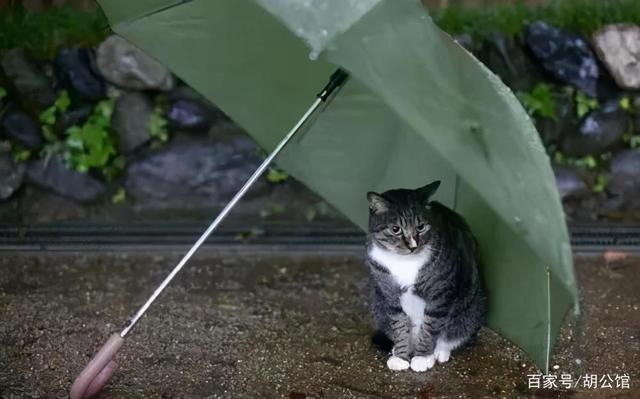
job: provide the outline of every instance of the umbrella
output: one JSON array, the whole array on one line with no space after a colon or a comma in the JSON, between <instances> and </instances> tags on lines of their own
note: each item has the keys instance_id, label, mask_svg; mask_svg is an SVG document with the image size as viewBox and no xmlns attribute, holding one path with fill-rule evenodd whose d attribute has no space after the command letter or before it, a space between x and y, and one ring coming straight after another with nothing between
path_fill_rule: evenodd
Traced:
<instances>
[{"instance_id":1,"label":"umbrella","mask_svg":"<svg viewBox=\"0 0 640 399\"><path fill-rule=\"evenodd\" d=\"M365 230L368 212L365 192L417 187L433 180L443 180L437 199L463 215L479 240L484 266L482 271L488 291L488 326L520 346L543 370L548 370L550 352L567 309L576 302L577 290L567 229L549 160L533 125L513 94L500 80L433 23L419 0L246 0L98 0L116 32L171 69L177 75L220 107L266 150L276 149L286 131L307 111L308 102L338 66L349 72L350 79L305 133L292 139L277 160L279 165L322 196L356 224Z\"/></svg>"}]
</instances>

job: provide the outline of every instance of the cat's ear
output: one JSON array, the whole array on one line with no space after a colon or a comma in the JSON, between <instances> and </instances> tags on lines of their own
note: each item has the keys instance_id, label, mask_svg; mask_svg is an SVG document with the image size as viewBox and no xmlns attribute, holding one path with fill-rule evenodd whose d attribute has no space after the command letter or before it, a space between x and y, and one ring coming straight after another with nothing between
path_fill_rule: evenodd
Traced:
<instances>
[{"instance_id":1,"label":"cat's ear","mask_svg":"<svg viewBox=\"0 0 640 399\"><path fill-rule=\"evenodd\" d=\"M427 200L436 192L439 187L442 181L438 180L428 184L425 186L418 189L417 190L421 197Z\"/></svg>"},{"instance_id":2,"label":"cat's ear","mask_svg":"<svg viewBox=\"0 0 640 399\"><path fill-rule=\"evenodd\" d=\"M378 214L385 212L389 209L389 201L381 195L374 192L367 192L367 198L369 202L369 208L373 213Z\"/></svg>"}]
</instances>

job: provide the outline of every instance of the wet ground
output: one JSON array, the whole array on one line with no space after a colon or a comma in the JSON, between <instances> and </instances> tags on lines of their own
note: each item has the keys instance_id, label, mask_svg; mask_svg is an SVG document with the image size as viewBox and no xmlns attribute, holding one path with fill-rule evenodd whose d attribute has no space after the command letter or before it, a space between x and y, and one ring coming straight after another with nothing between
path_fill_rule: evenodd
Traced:
<instances>
[{"instance_id":1,"label":"wet ground","mask_svg":"<svg viewBox=\"0 0 640 399\"><path fill-rule=\"evenodd\" d=\"M553 362L555 375L570 373L574 381L586 374L629 376L630 389L574 387L570 389L528 389L527 374L538 372L522 352L489 330L482 331L476 344L454 354L451 361L426 373L392 372L385 368L386 355L371 344L371 327L362 294L365 278L365 270L356 256L290 256L230 255L223 257L202 253L188 266L128 338L118 358L120 366L101 398L159 397L184 398L300 398L565 397L640 398L640 258L630 258L607 266L601 257L578 257L576 266L582 287L583 316L564 330ZM17 255L2 253L0 263L0 398L46 397L65 398L73 378L111 333L116 332L180 255L108 254L49 254Z\"/></svg>"}]
</instances>

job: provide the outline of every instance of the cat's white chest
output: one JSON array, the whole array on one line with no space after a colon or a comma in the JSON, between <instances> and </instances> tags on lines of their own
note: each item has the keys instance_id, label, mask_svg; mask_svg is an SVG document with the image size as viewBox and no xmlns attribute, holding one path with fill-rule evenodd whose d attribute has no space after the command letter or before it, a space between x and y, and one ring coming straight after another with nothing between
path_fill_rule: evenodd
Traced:
<instances>
[{"instance_id":1,"label":"cat's white chest","mask_svg":"<svg viewBox=\"0 0 640 399\"><path fill-rule=\"evenodd\" d=\"M416 254L402 255L396 254L386 250L374 244L369 251L369 256L377 263L387 269L394 279L402 288L412 286L415 282L420 269L430 260L430 252L428 248Z\"/></svg>"},{"instance_id":2,"label":"cat's white chest","mask_svg":"<svg viewBox=\"0 0 640 399\"><path fill-rule=\"evenodd\" d=\"M413 286L420 270L429 261L431 254L428 248L417 254L405 255L401 255L395 254L383 249L376 245L373 245L368 255L377 263L387 269L399 286L407 290L400 296L400 304L405 314L410 318L412 325L412 333L415 337L419 331L424 318L425 301L414 293Z\"/></svg>"}]
</instances>

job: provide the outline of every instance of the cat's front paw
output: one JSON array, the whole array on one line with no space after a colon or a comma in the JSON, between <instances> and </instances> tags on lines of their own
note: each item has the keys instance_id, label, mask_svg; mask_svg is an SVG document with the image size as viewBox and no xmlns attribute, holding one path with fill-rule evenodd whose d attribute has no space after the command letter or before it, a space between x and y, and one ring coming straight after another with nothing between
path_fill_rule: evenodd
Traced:
<instances>
[{"instance_id":1,"label":"cat's front paw","mask_svg":"<svg viewBox=\"0 0 640 399\"><path fill-rule=\"evenodd\" d=\"M448 361L450 358L450 354L451 352L447 350L436 350L436 352L434 354L436 359L439 363L443 363Z\"/></svg>"},{"instance_id":2,"label":"cat's front paw","mask_svg":"<svg viewBox=\"0 0 640 399\"><path fill-rule=\"evenodd\" d=\"M427 370L432 368L435 364L435 360L436 360L434 355L430 355L428 356L414 356L411 360L410 366L413 371L419 372L423 372Z\"/></svg>"},{"instance_id":3,"label":"cat's front paw","mask_svg":"<svg viewBox=\"0 0 640 399\"><path fill-rule=\"evenodd\" d=\"M391 356L387 361L387 367L391 370L396 371L400 371L408 369L410 367L410 363L407 361L396 356Z\"/></svg>"}]
</instances>

